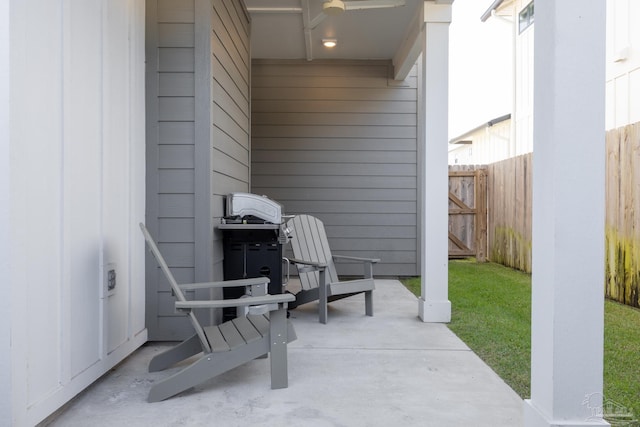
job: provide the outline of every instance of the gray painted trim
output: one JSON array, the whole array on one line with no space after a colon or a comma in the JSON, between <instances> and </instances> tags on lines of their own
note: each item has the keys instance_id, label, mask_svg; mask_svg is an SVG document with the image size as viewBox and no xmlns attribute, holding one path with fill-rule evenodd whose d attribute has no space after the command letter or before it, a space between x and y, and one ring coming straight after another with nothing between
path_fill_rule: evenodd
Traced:
<instances>
[{"instance_id":1,"label":"gray painted trim","mask_svg":"<svg viewBox=\"0 0 640 427\"><path fill-rule=\"evenodd\" d=\"M424 158L425 144L425 134L426 130L424 88L425 83L424 68L421 60L417 60L417 117L419 118L417 128L416 155L417 153L417 180L416 185L417 189L416 200L417 207L416 228L416 270L418 277L422 269L422 239L424 227L425 198L424 194L425 190L425 180L426 175Z\"/></svg>"},{"instance_id":2,"label":"gray painted trim","mask_svg":"<svg viewBox=\"0 0 640 427\"><path fill-rule=\"evenodd\" d=\"M253 69L251 42L249 44L248 57L249 61L248 65L249 69L248 86L248 95L249 99L248 120L248 166L249 188L250 192L253 184L252 178L253 170L253 115L252 110L253 88ZM251 40L252 25L250 23L250 16L245 4L242 1L243 11L246 15L249 23L248 28L248 40Z\"/></svg>"},{"instance_id":3,"label":"gray painted trim","mask_svg":"<svg viewBox=\"0 0 640 427\"><path fill-rule=\"evenodd\" d=\"M212 102L211 89L212 85L211 74L211 22L212 8L209 0L195 0L195 85L196 89L195 94L195 205L196 273L196 281L211 281L212 277L210 262L211 248L210 240L212 220L210 201L211 195L211 124Z\"/></svg>"},{"instance_id":4,"label":"gray painted trim","mask_svg":"<svg viewBox=\"0 0 640 427\"><path fill-rule=\"evenodd\" d=\"M158 219L159 205L157 172L158 168L158 151L157 142L159 137L158 114L158 76L157 67L152 65L158 63L158 28L157 19L158 15L157 0L146 0L145 40L146 72L145 100L146 106L146 144L145 155L146 159L145 198L146 203L145 212L145 223L148 230L154 235L158 236ZM157 332L158 298L157 287L155 283L157 279L157 267L151 255L147 253L145 259L145 323L151 336Z\"/></svg>"},{"instance_id":5,"label":"gray painted trim","mask_svg":"<svg viewBox=\"0 0 640 427\"><path fill-rule=\"evenodd\" d=\"M196 282L207 282L213 280L212 258L213 254L212 239L212 223L211 200L212 189L211 180L211 113L212 103L211 88L212 84L211 71L211 37L212 7L210 0L195 0L195 68L194 73L195 89L195 166L194 170L195 178L195 237L194 272ZM208 290L196 291L196 298L207 298ZM211 324L212 319L203 324Z\"/></svg>"}]
</instances>

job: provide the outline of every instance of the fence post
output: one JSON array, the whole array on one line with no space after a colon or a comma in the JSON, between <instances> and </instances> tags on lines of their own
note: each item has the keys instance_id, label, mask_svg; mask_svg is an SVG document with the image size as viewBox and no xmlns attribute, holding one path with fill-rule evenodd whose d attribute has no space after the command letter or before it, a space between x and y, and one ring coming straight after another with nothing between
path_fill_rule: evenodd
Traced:
<instances>
[{"instance_id":1,"label":"fence post","mask_svg":"<svg viewBox=\"0 0 640 427\"><path fill-rule=\"evenodd\" d=\"M474 190L475 188L475 208L476 212L475 217L475 240L476 258L477 262L486 262L487 254L487 232L488 228L487 223L487 169L484 167L479 167L476 171Z\"/></svg>"}]
</instances>

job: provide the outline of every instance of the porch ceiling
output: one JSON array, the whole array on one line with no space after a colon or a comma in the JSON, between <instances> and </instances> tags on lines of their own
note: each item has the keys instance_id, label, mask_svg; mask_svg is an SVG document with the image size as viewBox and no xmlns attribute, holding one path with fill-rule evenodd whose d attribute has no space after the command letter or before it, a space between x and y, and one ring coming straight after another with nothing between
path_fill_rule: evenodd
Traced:
<instances>
[{"instance_id":1,"label":"porch ceiling","mask_svg":"<svg viewBox=\"0 0 640 427\"><path fill-rule=\"evenodd\" d=\"M317 17L322 15L323 0L244 0L251 17L252 27L251 40L252 58L261 59L393 59L402 47L409 34L417 34L410 31L412 26L419 25L416 17L421 13L423 0L406 0L403 6L383 9L349 10L334 16L328 16L316 25ZM336 38L338 43L334 49L325 48L322 44L323 38ZM450 3L454 0L436 0L435 3Z\"/></svg>"}]
</instances>

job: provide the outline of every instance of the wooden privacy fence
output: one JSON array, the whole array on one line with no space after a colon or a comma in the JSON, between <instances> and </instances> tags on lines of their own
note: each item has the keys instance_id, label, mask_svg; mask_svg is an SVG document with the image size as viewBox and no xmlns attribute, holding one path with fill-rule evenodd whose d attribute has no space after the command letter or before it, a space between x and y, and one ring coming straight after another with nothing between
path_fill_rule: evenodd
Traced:
<instances>
[{"instance_id":1,"label":"wooden privacy fence","mask_svg":"<svg viewBox=\"0 0 640 427\"><path fill-rule=\"evenodd\" d=\"M486 261L487 235L486 170L485 166L464 166L456 165L449 168L449 258L462 258L475 256L478 261L482 262Z\"/></svg>"},{"instance_id":2,"label":"wooden privacy fence","mask_svg":"<svg viewBox=\"0 0 640 427\"><path fill-rule=\"evenodd\" d=\"M449 193L449 257L477 256L480 261L485 256L492 261L527 272L531 272L532 226L532 171L533 155L531 153L481 167L473 166L450 166ZM606 133L606 170L605 279L605 294L609 298L631 306L640 307L640 122L621 128ZM482 206L482 199L479 195L486 179L486 206ZM483 243L478 243L486 228L487 250L483 253ZM481 219L486 216L487 220L484 226Z\"/></svg>"},{"instance_id":3,"label":"wooden privacy fence","mask_svg":"<svg viewBox=\"0 0 640 427\"><path fill-rule=\"evenodd\" d=\"M607 297L632 306L640 307L639 295L640 291L640 122L635 124L606 132L606 217L605 240L605 292Z\"/></svg>"},{"instance_id":4,"label":"wooden privacy fence","mask_svg":"<svg viewBox=\"0 0 640 427\"><path fill-rule=\"evenodd\" d=\"M527 272L531 272L531 260L532 238L531 224L532 212L532 154L530 153L488 165L488 256L491 261Z\"/></svg>"}]
</instances>

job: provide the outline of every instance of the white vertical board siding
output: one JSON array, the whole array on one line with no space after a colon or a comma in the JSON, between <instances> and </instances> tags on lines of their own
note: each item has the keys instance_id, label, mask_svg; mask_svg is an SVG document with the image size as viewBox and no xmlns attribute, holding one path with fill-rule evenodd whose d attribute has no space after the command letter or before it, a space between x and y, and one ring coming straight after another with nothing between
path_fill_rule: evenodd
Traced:
<instances>
[{"instance_id":1,"label":"white vertical board siding","mask_svg":"<svg viewBox=\"0 0 640 427\"><path fill-rule=\"evenodd\" d=\"M133 225L144 218L144 201L137 200L144 192L144 163L140 152L144 149L143 98L144 58L143 51L144 3L133 0L34 0L11 2L10 113L10 245L12 260L10 279L12 310L11 320L11 396L5 396L11 403L11 411L4 418L13 425L34 425L49 415L146 341L143 318L143 252L139 232ZM118 276L114 294L108 297L104 291L103 274L105 264L113 264Z\"/></svg>"},{"instance_id":2,"label":"white vertical board siding","mask_svg":"<svg viewBox=\"0 0 640 427\"><path fill-rule=\"evenodd\" d=\"M95 0L66 6L65 15L67 23L63 47L65 54L63 85L64 90L63 121L64 128L62 194L65 218L76 218L64 227L64 240L68 243L63 254L63 276L70 284L62 298L63 312L67 314L69 333L75 348L71 355L68 375L75 376L88 366L100 360L102 347L101 334L96 333L101 327L101 290L99 286L83 286L88 280L96 280L96 271L103 264L99 247L92 246L101 239L102 201L102 177L98 172L102 170L102 58L97 53L102 51L103 33L101 2Z\"/></svg>"},{"instance_id":3,"label":"white vertical board siding","mask_svg":"<svg viewBox=\"0 0 640 427\"><path fill-rule=\"evenodd\" d=\"M14 421L26 420L27 408L37 403L47 395L55 393L61 381L63 354L61 295L64 288L62 274L62 188L61 184L63 136L62 129L62 27L62 3L52 2L11 3L12 38L11 75L11 194L12 310L12 346ZM36 127L33 121L34 117L38 118Z\"/></svg>"},{"instance_id":4,"label":"white vertical board siding","mask_svg":"<svg viewBox=\"0 0 640 427\"><path fill-rule=\"evenodd\" d=\"M634 0L607 0L607 23L606 112L606 130L612 129L635 123L640 122L640 29L635 23L640 15L640 3Z\"/></svg>"},{"instance_id":5,"label":"white vertical board siding","mask_svg":"<svg viewBox=\"0 0 640 427\"><path fill-rule=\"evenodd\" d=\"M534 39L535 24L532 24L517 36L516 61L516 83L515 87L516 93L516 99L515 120L512 116L512 122L515 126L516 142L516 155L533 151L533 67L534 63L533 59ZM531 2L526 0L524 1L519 1L518 7L516 7L514 19L518 21L520 11Z\"/></svg>"},{"instance_id":6,"label":"white vertical board siding","mask_svg":"<svg viewBox=\"0 0 640 427\"><path fill-rule=\"evenodd\" d=\"M10 23L9 2L0 2L0 276L6 278L11 278L12 254L10 240L11 223L10 218L10 205L11 201L10 192L10 93ZM7 285L5 280L5 296L0 303L0 311L2 318L0 325L0 413L4 414L5 419L11 420L12 416L11 401L12 366L11 359L11 309L13 305L12 297L13 295L12 288L7 295Z\"/></svg>"},{"instance_id":7,"label":"white vertical board siding","mask_svg":"<svg viewBox=\"0 0 640 427\"><path fill-rule=\"evenodd\" d=\"M496 124L483 126L465 135L463 139L471 141L471 144L462 144L458 145L454 144L449 146L448 161L448 165L485 165L497 162L513 156L527 153L518 151L510 154L510 142L511 120L507 119ZM522 147L515 147L519 150Z\"/></svg>"},{"instance_id":8,"label":"white vertical board siding","mask_svg":"<svg viewBox=\"0 0 640 427\"><path fill-rule=\"evenodd\" d=\"M404 83L389 79L389 63L382 61L299 62L295 61L254 61L252 73L252 192L265 194L283 204L286 214L313 214L324 221L332 249L337 253L383 259L376 269L376 275L400 276L417 274L417 144L417 84L415 70ZM342 264L337 268L342 275L362 274L361 266L354 264Z\"/></svg>"}]
</instances>

